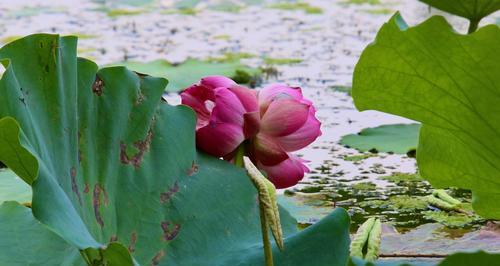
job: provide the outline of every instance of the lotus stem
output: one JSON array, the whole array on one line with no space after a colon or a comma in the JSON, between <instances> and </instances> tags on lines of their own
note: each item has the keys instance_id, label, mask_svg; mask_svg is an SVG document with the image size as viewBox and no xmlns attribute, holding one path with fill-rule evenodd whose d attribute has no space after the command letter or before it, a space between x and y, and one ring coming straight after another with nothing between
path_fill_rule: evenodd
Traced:
<instances>
[{"instance_id":1,"label":"lotus stem","mask_svg":"<svg viewBox=\"0 0 500 266\"><path fill-rule=\"evenodd\" d=\"M244 144L241 144L237 149L236 153L235 158L234 164L239 167L244 167L244 164L243 159L245 151Z\"/></svg>"},{"instance_id":2,"label":"lotus stem","mask_svg":"<svg viewBox=\"0 0 500 266\"><path fill-rule=\"evenodd\" d=\"M268 229L268 225L266 219L265 211L263 206L259 200L259 203L261 227L263 242L264 253L265 257L265 265L268 266L273 266L273 262L272 249L270 241Z\"/></svg>"},{"instance_id":3,"label":"lotus stem","mask_svg":"<svg viewBox=\"0 0 500 266\"><path fill-rule=\"evenodd\" d=\"M478 27L480 20L481 19L472 19L474 20L470 20L470 22L468 30L468 34L474 33L478 28Z\"/></svg>"}]
</instances>

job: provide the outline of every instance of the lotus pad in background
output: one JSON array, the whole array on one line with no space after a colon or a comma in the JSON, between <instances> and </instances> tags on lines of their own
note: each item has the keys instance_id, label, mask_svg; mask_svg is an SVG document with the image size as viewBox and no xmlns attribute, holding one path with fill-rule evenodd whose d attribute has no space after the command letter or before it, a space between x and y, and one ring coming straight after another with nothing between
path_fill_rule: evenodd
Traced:
<instances>
[{"instance_id":1,"label":"lotus pad in background","mask_svg":"<svg viewBox=\"0 0 500 266\"><path fill-rule=\"evenodd\" d=\"M392 125L385 125L374 128L367 128L356 134L347 135L342 137L340 143L363 152L367 151L390 152L401 154L405 154L415 149L418 143L418 136L420 128L420 124L396 124Z\"/></svg>"},{"instance_id":2,"label":"lotus pad in background","mask_svg":"<svg viewBox=\"0 0 500 266\"><path fill-rule=\"evenodd\" d=\"M486 218L500 219L500 168L500 63L500 28L495 25L486 26L471 35L461 35L453 31L450 25L441 16L433 17L416 27L408 28L398 13L380 30L374 43L365 49L355 69L353 84L353 96L356 107L360 110L378 110L402 116L422 123L417 151L417 159L421 176L429 181L436 188L455 187L473 190L473 206L476 212Z\"/></svg>"},{"instance_id":3,"label":"lotus pad in background","mask_svg":"<svg viewBox=\"0 0 500 266\"><path fill-rule=\"evenodd\" d=\"M255 189L244 171L224 161L196 152L194 136L195 120L194 112L186 106L170 106L160 100L167 83L165 79L139 75L122 67L98 68L94 62L76 58L76 38L42 34L37 34L16 41L0 49L0 57L7 69L0 80L0 140L10 145L0 145L0 160L32 187L32 211L14 202L4 202L0 207L0 230L14 233L2 235L0 265L26 265L34 261L45 261L52 265L77 265L82 263L78 249L88 264L103 265L132 265L133 260L140 265L233 265L237 263L255 265L263 263L259 215ZM297 222L285 211L281 212L285 237L285 253L275 252L276 265L305 265L309 256L314 256L323 265L332 264L341 265L348 260L349 234L349 218L345 210L339 209L305 231L297 232ZM22 241L19 231L32 241ZM20 257L19 250L30 250ZM39 251L44 254L34 254L30 251ZM0 182L11 182L8 177Z\"/></svg>"},{"instance_id":4,"label":"lotus pad in background","mask_svg":"<svg viewBox=\"0 0 500 266\"><path fill-rule=\"evenodd\" d=\"M235 75L237 70L242 70L252 75L258 73L258 69L253 69L241 63L237 60L229 62L209 62L192 59L190 59L178 65L173 65L164 60L157 60L145 63L135 62L125 62L114 65L123 65L134 71L153 76L168 78L170 83L167 87L167 91L172 92L178 92L199 81L202 77L212 75L221 75L231 77Z\"/></svg>"}]
</instances>

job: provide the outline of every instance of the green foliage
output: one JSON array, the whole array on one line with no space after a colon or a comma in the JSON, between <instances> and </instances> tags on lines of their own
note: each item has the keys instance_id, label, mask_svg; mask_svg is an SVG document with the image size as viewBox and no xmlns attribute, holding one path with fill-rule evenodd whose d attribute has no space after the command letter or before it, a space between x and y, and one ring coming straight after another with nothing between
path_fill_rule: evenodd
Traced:
<instances>
[{"instance_id":1,"label":"green foliage","mask_svg":"<svg viewBox=\"0 0 500 266\"><path fill-rule=\"evenodd\" d=\"M42 224L34 218L30 209L21 205L16 202L5 202L0 204L0 239L0 265L62 265L66 266L75 265L83 265L84 262L77 249L49 230ZM1 183L3 187L3 179Z\"/></svg>"},{"instance_id":2,"label":"green foliage","mask_svg":"<svg viewBox=\"0 0 500 266\"><path fill-rule=\"evenodd\" d=\"M371 182L362 182L351 185L353 186L351 187L356 190L374 190L376 188L376 184L375 184Z\"/></svg>"},{"instance_id":3,"label":"green foliage","mask_svg":"<svg viewBox=\"0 0 500 266\"><path fill-rule=\"evenodd\" d=\"M338 85L330 87L333 91L334 91L346 93L349 95L351 95L351 90L353 89L349 86L344 86Z\"/></svg>"},{"instance_id":4,"label":"green foliage","mask_svg":"<svg viewBox=\"0 0 500 266\"><path fill-rule=\"evenodd\" d=\"M403 212L409 212L418 210L422 210L426 209L428 205L426 200L420 197L413 197L406 195L396 195L391 197L387 200L374 200L362 202L360 205L362 208L368 206L374 208L381 208L393 210Z\"/></svg>"},{"instance_id":5,"label":"green foliage","mask_svg":"<svg viewBox=\"0 0 500 266\"><path fill-rule=\"evenodd\" d=\"M14 41L19 39L23 37L24 36L14 35L10 35L12 36L7 36L0 39L0 41L2 44L6 44Z\"/></svg>"},{"instance_id":6,"label":"green foliage","mask_svg":"<svg viewBox=\"0 0 500 266\"><path fill-rule=\"evenodd\" d=\"M242 52L236 53L231 52L227 52L222 55L223 56L217 57L211 57L206 60L210 62L223 63L231 63L236 61L240 61L241 59L245 59L257 57L254 54ZM225 38L230 39L230 35L218 35L220 36L216 36L213 38L219 37L220 40L221 36Z\"/></svg>"},{"instance_id":7,"label":"green foliage","mask_svg":"<svg viewBox=\"0 0 500 266\"><path fill-rule=\"evenodd\" d=\"M414 182L419 182L423 180L418 174L398 173L393 173L392 175L388 176L384 176L380 177L380 179L395 183L399 185L402 185Z\"/></svg>"},{"instance_id":8,"label":"green foliage","mask_svg":"<svg viewBox=\"0 0 500 266\"><path fill-rule=\"evenodd\" d=\"M481 251L473 253L456 253L451 255L447 257L438 264L438 266L472 266L470 265L479 266L488 266L497 265L500 258L500 254L491 254ZM409 260L394 260L388 261L368 262L361 259L357 257L352 257L349 262L349 266L410 266L433 265L431 264L416 262L414 263Z\"/></svg>"},{"instance_id":9,"label":"green foliage","mask_svg":"<svg viewBox=\"0 0 500 266\"><path fill-rule=\"evenodd\" d=\"M308 14L320 14L324 12L321 8L313 6L305 2L280 2L282 3L278 3L274 4L268 6L273 9L290 10L301 10Z\"/></svg>"},{"instance_id":10,"label":"green foliage","mask_svg":"<svg viewBox=\"0 0 500 266\"><path fill-rule=\"evenodd\" d=\"M343 2L350 4L363 4L376 5L381 4L380 0L346 0Z\"/></svg>"},{"instance_id":11,"label":"green foliage","mask_svg":"<svg viewBox=\"0 0 500 266\"><path fill-rule=\"evenodd\" d=\"M393 14L394 12L393 10L385 8L380 8L378 9L371 9L363 10L366 12L370 14L377 15L384 15Z\"/></svg>"},{"instance_id":12,"label":"green foliage","mask_svg":"<svg viewBox=\"0 0 500 266\"><path fill-rule=\"evenodd\" d=\"M485 17L499 10L500 10L500 0L420 0L420 1L428 4L431 6L442 10L468 19L470 22L468 33L472 33L476 31L478 27L479 22Z\"/></svg>"},{"instance_id":13,"label":"green foliage","mask_svg":"<svg viewBox=\"0 0 500 266\"><path fill-rule=\"evenodd\" d=\"M450 228L459 228L471 225L479 221L481 221L480 217L472 215L468 215L461 213L441 211L424 211L424 217L442 224Z\"/></svg>"},{"instance_id":14,"label":"green foliage","mask_svg":"<svg viewBox=\"0 0 500 266\"><path fill-rule=\"evenodd\" d=\"M382 229L380 220L372 217L365 221L358 229L352 241L350 249L350 256L356 257L363 258L368 261L374 261L378 256L380 245Z\"/></svg>"},{"instance_id":15,"label":"green foliage","mask_svg":"<svg viewBox=\"0 0 500 266\"><path fill-rule=\"evenodd\" d=\"M353 97L358 110L377 110L403 116L422 123L417 154L417 159L421 176L430 181L432 185L438 188L455 187L472 190L473 196L473 206L476 212L486 218L500 218L500 183L498 178L500 171L498 164L500 160L500 120L497 116L500 112L500 63L500 29L494 25L487 26L470 35L461 35L453 31L450 25L441 17L434 17L415 27L409 29L400 16L396 15L380 30L375 42L364 51L355 69L353 85Z\"/></svg>"},{"instance_id":16,"label":"green foliage","mask_svg":"<svg viewBox=\"0 0 500 266\"><path fill-rule=\"evenodd\" d=\"M489 266L498 264L500 260L500 254L490 254L480 251L473 253L457 253L449 256L440 263L439 266L467 266L471 265L480 266Z\"/></svg>"},{"instance_id":17,"label":"green foliage","mask_svg":"<svg viewBox=\"0 0 500 266\"><path fill-rule=\"evenodd\" d=\"M32 196L30 186L27 184L10 170L8 169L0 169L0 205L5 201L16 201L20 203L27 203L31 202L31 198Z\"/></svg>"},{"instance_id":18,"label":"green foliage","mask_svg":"<svg viewBox=\"0 0 500 266\"><path fill-rule=\"evenodd\" d=\"M390 152L401 154L405 154L416 148L418 141L418 137L420 126L419 124L396 124L394 125L387 125L371 128L364 129L360 132L361 133L343 136L340 143L363 152L367 151Z\"/></svg>"},{"instance_id":19,"label":"green foliage","mask_svg":"<svg viewBox=\"0 0 500 266\"><path fill-rule=\"evenodd\" d=\"M358 162L374 156L373 154L360 154L362 155L358 155L346 156L342 159L346 161Z\"/></svg>"},{"instance_id":20,"label":"green foliage","mask_svg":"<svg viewBox=\"0 0 500 266\"><path fill-rule=\"evenodd\" d=\"M114 64L115 65L122 65L134 71L148 75L169 78L169 84L166 91L175 92L180 91L197 82L204 76L215 75L220 75L232 77L237 74L236 70L244 71L250 75L258 74L258 70L249 67L239 62L239 60L229 61L222 63L218 63L207 61L203 61L192 59L190 59L178 65L174 65L164 60L157 60L145 63L128 61L126 62Z\"/></svg>"},{"instance_id":21,"label":"green foliage","mask_svg":"<svg viewBox=\"0 0 500 266\"><path fill-rule=\"evenodd\" d=\"M111 10L107 10L106 13L108 16L113 18L123 16L132 16L141 14L145 12L145 10L141 10L133 9L135 10L127 9L109 9Z\"/></svg>"},{"instance_id":22,"label":"green foliage","mask_svg":"<svg viewBox=\"0 0 500 266\"><path fill-rule=\"evenodd\" d=\"M0 49L0 57L7 69L0 80L0 142L0 160L32 187L32 210L11 202L4 202L0 207L0 265L24 265L42 262L46 265L75 265L83 264L78 249L88 265L132 265L132 259L139 265L230 265L238 264L258 265L263 263L259 216L255 190L244 171L224 161L196 152L194 139L195 119L194 112L186 106L171 106L162 102L161 97L167 83L165 79L136 74L123 67L98 68L94 62L76 58L76 38L42 34L36 34L19 40ZM274 251L276 265L305 265L312 253L321 265L333 264L342 265L347 261L349 242L348 229L349 217L344 210L338 209L323 220L301 232L297 232L297 224L286 211L281 210L285 252ZM8 178L0 179L0 183L12 181ZM31 241L19 241L28 237Z\"/></svg>"},{"instance_id":23,"label":"green foliage","mask_svg":"<svg viewBox=\"0 0 500 266\"><path fill-rule=\"evenodd\" d=\"M380 219L376 219L371 229L369 237L367 243L367 251L365 255L365 259L368 261L374 261L378 258L379 254L380 246L381 242L382 226Z\"/></svg>"},{"instance_id":24,"label":"green foliage","mask_svg":"<svg viewBox=\"0 0 500 266\"><path fill-rule=\"evenodd\" d=\"M422 2L428 4L433 7L440 9L446 12L466 18L472 21L479 21L483 18L499 10L500 10L500 0L419 0Z\"/></svg>"},{"instance_id":25,"label":"green foliage","mask_svg":"<svg viewBox=\"0 0 500 266\"><path fill-rule=\"evenodd\" d=\"M300 63L304 60L296 58L271 58L268 57L264 58L264 63L268 65L287 65Z\"/></svg>"}]
</instances>

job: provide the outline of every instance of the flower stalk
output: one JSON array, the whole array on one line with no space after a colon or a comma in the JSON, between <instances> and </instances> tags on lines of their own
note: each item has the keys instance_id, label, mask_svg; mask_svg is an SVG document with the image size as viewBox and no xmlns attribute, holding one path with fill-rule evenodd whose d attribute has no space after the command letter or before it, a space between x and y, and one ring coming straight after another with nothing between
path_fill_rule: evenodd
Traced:
<instances>
[{"instance_id":1,"label":"flower stalk","mask_svg":"<svg viewBox=\"0 0 500 266\"><path fill-rule=\"evenodd\" d=\"M265 266L273 266L272 249L269 237L269 227L276 243L276 244L280 250L284 249L283 237L278 207L276 198L276 194L274 185L262 175L249 158L243 157L244 165L251 180L258 191L259 207L262 234L265 259Z\"/></svg>"}]
</instances>

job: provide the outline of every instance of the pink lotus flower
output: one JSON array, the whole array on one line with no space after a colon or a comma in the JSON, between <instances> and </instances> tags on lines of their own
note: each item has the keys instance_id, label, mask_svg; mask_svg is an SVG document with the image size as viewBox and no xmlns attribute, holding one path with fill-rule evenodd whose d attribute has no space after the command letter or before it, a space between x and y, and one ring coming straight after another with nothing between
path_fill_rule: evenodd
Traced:
<instances>
[{"instance_id":1,"label":"pink lotus flower","mask_svg":"<svg viewBox=\"0 0 500 266\"><path fill-rule=\"evenodd\" d=\"M268 178L278 188L285 188L297 184L309 170L303 163L305 161L290 153L305 147L311 143L321 134L320 123L315 116L316 111L311 101L304 99L300 88L293 88L280 84L268 86L258 92L239 85L230 79L220 76L211 76L202 79L199 84L192 85L181 94L182 103L193 108L197 114L196 135L197 147L210 154L230 160L233 158L238 147L244 145L246 153L257 166L266 173Z\"/></svg>"}]
</instances>

